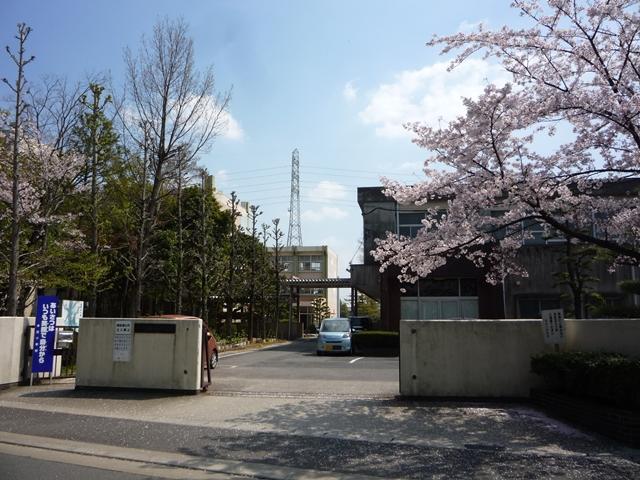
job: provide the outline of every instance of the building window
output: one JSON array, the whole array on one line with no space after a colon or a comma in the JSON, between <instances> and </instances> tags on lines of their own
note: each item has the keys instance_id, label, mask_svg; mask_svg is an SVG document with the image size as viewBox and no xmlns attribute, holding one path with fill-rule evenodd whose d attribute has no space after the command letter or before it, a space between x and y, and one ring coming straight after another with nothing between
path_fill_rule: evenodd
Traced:
<instances>
[{"instance_id":1,"label":"building window","mask_svg":"<svg viewBox=\"0 0 640 480\"><path fill-rule=\"evenodd\" d=\"M299 256L299 272L322 272L322 256Z\"/></svg>"},{"instance_id":2,"label":"building window","mask_svg":"<svg viewBox=\"0 0 640 480\"><path fill-rule=\"evenodd\" d=\"M564 242L565 240L564 236L557 230L534 220L526 220L522 222L523 237L525 232L526 232L528 238L523 238L523 245L544 245L550 243L557 243Z\"/></svg>"},{"instance_id":3,"label":"building window","mask_svg":"<svg viewBox=\"0 0 640 480\"><path fill-rule=\"evenodd\" d=\"M400 285L401 289L401 296L406 297L476 297L478 294L478 288L477 279L473 278L452 278L434 279L429 278L421 279L415 283L404 283Z\"/></svg>"},{"instance_id":4,"label":"building window","mask_svg":"<svg viewBox=\"0 0 640 480\"><path fill-rule=\"evenodd\" d=\"M424 297L434 297L455 296L459 296L459 279L455 278L451 278L447 279L421 279L419 282L419 296Z\"/></svg>"},{"instance_id":5,"label":"building window","mask_svg":"<svg viewBox=\"0 0 640 480\"><path fill-rule=\"evenodd\" d=\"M440 279L422 279L414 284L402 284L401 288L405 290L401 294L401 319L431 320L436 319L471 319L478 318L478 289L477 278L442 278Z\"/></svg>"},{"instance_id":6,"label":"building window","mask_svg":"<svg viewBox=\"0 0 640 480\"><path fill-rule=\"evenodd\" d=\"M473 297L403 297L401 300L401 319L418 320L457 319L474 319L478 318L478 299Z\"/></svg>"},{"instance_id":7,"label":"building window","mask_svg":"<svg viewBox=\"0 0 640 480\"><path fill-rule=\"evenodd\" d=\"M560 297L530 297L528 298L519 298L518 301L519 318L530 319L536 319L541 318L541 310L556 309L562 308L562 303Z\"/></svg>"},{"instance_id":8,"label":"building window","mask_svg":"<svg viewBox=\"0 0 640 480\"><path fill-rule=\"evenodd\" d=\"M284 272L293 272L293 263L294 257L290 256L282 256L279 258L279 262Z\"/></svg>"},{"instance_id":9,"label":"building window","mask_svg":"<svg viewBox=\"0 0 640 480\"><path fill-rule=\"evenodd\" d=\"M425 219L425 212L398 212L398 234L407 237L415 237L420 229L425 228L421 221Z\"/></svg>"},{"instance_id":10,"label":"building window","mask_svg":"<svg viewBox=\"0 0 640 480\"><path fill-rule=\"evenodd\" d=\"M315 288L303 287L305 288L300 288L299 291L300 295L306 295L323 296L325 293L325 289L321 288Z\"/></svg>"}]
</instances>

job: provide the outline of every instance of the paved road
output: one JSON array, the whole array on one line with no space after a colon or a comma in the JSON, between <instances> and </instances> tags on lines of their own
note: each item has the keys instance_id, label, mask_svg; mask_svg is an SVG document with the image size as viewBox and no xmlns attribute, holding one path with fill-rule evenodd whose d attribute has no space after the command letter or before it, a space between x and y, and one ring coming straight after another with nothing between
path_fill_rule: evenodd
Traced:
<instances>
[{"instance_id":1,"label":"paved road","mask_svg":"<svg viewBox=\"0 0 640 480\"><path fill-rule=\"evenodd\" d=\"M317 356L315 352L315 340L309 339L255 352L235 354L233 353L223 354L213 376L212 392L234 392L354 395L367 397L394 396L398 394L399 369L397 357L368 357L344 355Z\"/></svg>"},{"instance_id":2,"label":"paved road","mask_svg":"<svg viewBox=\"0 0 640 480\"><path fill-rule=\"evenodd\" d=\"M398 359L381 359L350 357L315 357L312 342L297 342L289 346L222 358L211 393L195 396L173 396L157 392L97 391L75 391L72 384L12 389L0 393L0 453L13 459L4 464L14 469L20 453L36 460L24 471L26 479L42 461L146 475L154 478L187 478L186 471L209 478L234 478L238 475L263 478L452 478L499 478L640 479L640 451L629 449L609 440L583 433L526 405L504 404L401 401L393 396ZM169 469L178 466L182 472L169 477ZM356 392L345 384L358 381ZM128 467L117 462L131 461Z\"/></svg>"}]
</instances>

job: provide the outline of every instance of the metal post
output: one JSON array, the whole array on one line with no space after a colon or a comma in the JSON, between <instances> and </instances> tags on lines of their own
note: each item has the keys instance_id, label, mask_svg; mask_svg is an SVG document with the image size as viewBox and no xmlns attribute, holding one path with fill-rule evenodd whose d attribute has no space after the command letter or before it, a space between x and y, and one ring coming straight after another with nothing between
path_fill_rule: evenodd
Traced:
<instances>
[{"instance_id":1,"label":"metal post","mask_svg":"<svg viewBox=\"0 0 640 480\"><path fill-rule=\"evenodd\" d=\"M289 312L288 333L288 340L291 340L291 328L293 313L293 288L291 285L290 289L289 308Z\"/></svg>"},{"instance_id":2,"label":"metal post","mask_svg":"<svg viewBox=\"0 0 640 480\"><path fill-rule=\"evenodd\" d=\"M296 299L297 317L298 326L300 323L300 287L296 287Z\"/></svg>"},{"instance_id":3,"label":"metal post","mask_svg":"<svg viewBox=\"0 0 640 480\"><path fill-rule=\"evenodd\" d=\"M351 315L353 316L357 316L358 314L357 290L355 288L351 288Z\"/></svg>"}]
</instances>

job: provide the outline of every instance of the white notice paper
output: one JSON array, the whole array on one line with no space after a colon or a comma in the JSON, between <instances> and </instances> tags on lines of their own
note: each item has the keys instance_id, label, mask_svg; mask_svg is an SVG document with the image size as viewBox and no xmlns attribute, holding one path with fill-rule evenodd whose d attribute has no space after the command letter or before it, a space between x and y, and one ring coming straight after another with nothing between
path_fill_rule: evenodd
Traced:
<instances>
[{"instance_id":1,"label":"white notice paper","mask_svg":"<svg viewBox=\"0 0 640 480\"><path fill-rule=\"evenodd\" d=\"M131 359L132 335L132 321L127 321L121 320L115 322L115 328L113 346L113 362L129 362Z\"/></svg>"},{"instance_id":2,"label":"white notice paper","mask_svg":"<svg viewBox=\"0 0 640 480\"><path fill-rule=\"evenodd\" d=\"M554 344L558 345L564 342L565 334L565 325L563 311L562 309L556 309L552 310L541 310L544 339L546 344Z\"/></svg>"}]
</instances>

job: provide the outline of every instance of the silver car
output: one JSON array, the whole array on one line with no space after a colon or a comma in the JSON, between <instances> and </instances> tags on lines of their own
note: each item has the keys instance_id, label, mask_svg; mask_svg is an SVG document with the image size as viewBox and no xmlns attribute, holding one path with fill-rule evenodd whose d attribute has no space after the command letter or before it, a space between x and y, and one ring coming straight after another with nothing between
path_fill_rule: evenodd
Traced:
<instances>
[{"instance_id":1,"label":"silver car","mask_svg":"<svg viewBox=\"0 0 640 480\"><path fill-rule=\"evenodd\" d=\"M351 329L349 319L345 318L327 318L322 321L319 329L316 350L318 355L336 352L351 353Z\"/></svg>"}]
</instances>

